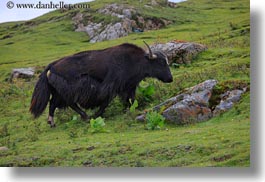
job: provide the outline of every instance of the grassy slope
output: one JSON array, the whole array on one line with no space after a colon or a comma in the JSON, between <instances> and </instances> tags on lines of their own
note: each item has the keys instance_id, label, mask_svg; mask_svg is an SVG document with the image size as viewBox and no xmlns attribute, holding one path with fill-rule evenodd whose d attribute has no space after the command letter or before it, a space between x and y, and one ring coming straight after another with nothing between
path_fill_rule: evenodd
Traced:
<instances>
[{"instance_id":1,"label":"grassy slope","mask_svg":"<svg viewBox=\"0 0 265 182\"><path fill-rule=\"evenodd\" d=\"M147 108L177 93L183 89L208 79L216 79L221 82L230 81L239 81L249 84L250 47L249 38L250 25L249 14L249 1L244 0L230 1L189 0L180 4L176 9L162 7L153 9L141 8L141 12L148 16L155 16L175 20L174 24L164 29L137 34L133 34L119 39L89 45L86 33L73 32L70 15L71 11L62 13L56 11L42 16L27 23L19 22L0 24L0 39L8 34L13 37L0 40L0 103L0 146L7 146L9 151L0 151L0 166L144 166L250 166L250 108L249 91L244 95L242 100L230 111L206 122L187 126L176 126L168 124L162 131L147 131L144 124L135 122L130 114L123 112L120 102L116 99L106 111L106 127L111 133L103 133L91 134L89 126L78 119L72 120L75 113L70 110L57 112L56 117L57 128L51 130L46 123L46 112L38 120L33 120L28 111L29 104L34 84L37 78L30 82L16 82L12 84L6 82L13 67L44 66L55 59L83 50L105 48L125 42L133 43L143 46L142 40L149 42L165 42L173 39L177 39L202 43L207 45L209 49L197 57L191 65L182 66L178 69L172 68L174 79L174 84L163 84L155 80L148 79L156 85L156 92L152 102L144 106ZM109 2L115 1L95 1L91 5L92 9L96 9ZM131 4L137 1L125 1ZM134 5L140 7L139 3Z\"/></svg>"}]
</instances>

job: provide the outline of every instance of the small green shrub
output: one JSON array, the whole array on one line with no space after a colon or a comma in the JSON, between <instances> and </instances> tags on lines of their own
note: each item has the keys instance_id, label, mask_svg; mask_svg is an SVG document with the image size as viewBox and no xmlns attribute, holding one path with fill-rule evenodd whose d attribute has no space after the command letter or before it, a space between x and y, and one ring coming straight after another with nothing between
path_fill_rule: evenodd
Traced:
<instances>
[{"instance_id":1,"label":"small green shrub","mask_svg":"<svg viewBox=\"0 0 265 182\"><path fill-rule=\"evenodd\" d=\"M161 129L164 125L165 118L160 114L154 111L150 111L152 112L149 112L146 114L147 128L149 130Z\"/></svg>"},{"instance_id":2,"label":"small green shrub","mask_svg":"<svg viewBox=\"0 0 265 182\"><path fill-rule=\"evenodd\" d=\"M93 133L99 133L110 132L104 128L105 126L104 118L100 117L98 117L95 119L92 118L90 121L91 131Z\"/></svg>"},{"instance_id":3,"label":"small green shrub","mask_svg":"<svg viewBox=\"0 0 265 182\"><path fill-rule=\"evenodd\" d=\"M138 88L137 89L138 95L143 102L148 102L152 100L152 96L155 92L155 88L154 85L144 81L141 81Z\"/></svg>"},{"instance_id":4,"label":"small green shrub","mask_svg":"<svg viewBox=\"0 0 265 182\"><path fill-rule=\"evenodd\" d=\"M136 100L134 100L133 104L131 98L129 101L131 105L130 108L129 108L131 113L135 113L135 111L138 106L138 101Z\"/></svg>"}]
</instances>

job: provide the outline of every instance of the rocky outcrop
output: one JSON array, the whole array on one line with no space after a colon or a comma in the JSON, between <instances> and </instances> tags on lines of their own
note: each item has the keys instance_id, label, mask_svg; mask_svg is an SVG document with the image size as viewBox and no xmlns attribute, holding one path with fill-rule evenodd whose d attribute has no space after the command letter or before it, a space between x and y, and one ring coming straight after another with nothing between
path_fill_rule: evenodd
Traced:
<instances>
[{"instance_id":1,"label":"rocky outcrop","mask_svg":"<svg viewBox=\"0 0 265 182\"><path fill-rule=\"evenodd\" d=\"M130 33L135 32L142 32L148 30L152 30L159 29L171 23L172 22L164 19L160 19L153 17L145 17L141 16L139 12L133 7L120 4L112 3L114 4L107 5L103 8L99 9L100 10L96 11L104 16L111 16L116 18L117 20L108 24L104 24L103 22L99 23L93 22L92 19L93 19L91 14L88 16L81 13L77 13L72 19L75 27L75 31L84 32L88 34L91 43L100 42L102 41L115 39L126 36Z\"/></svg>"},{"instance_id":2,"label":"rocky outcrop","mask_svg":"<svg viewBox=\"0 0 265 182\"><path fill-rule=\"evenodd\" d=\"M177 41L173 41L163 44L161 43L150 46L152 50L158 50L162 51L168 56L169 62L170 64L174 63L181 64L187 64L191 63L192 59L193 59L201 52L207 49L208 48L204 45L196 43L191 42Z\"/></svg>"},{"instance_id":3,"label":"rocky outcrop","mask_svg":"<svg viewBox=\"0 0 265 182\"><path fill-rule=\"evenodd\" d=\"M222 98L220 104L217 105L213 111L210 107L210 103L209 102L213 94L213 90L217 83L217 80L206 80L206 81L188 89L184 92L176 96L171 98L160 104L154 107L152 110L162 113L162 114L166 119L169 122L181 125L184 124L194 123L208 120L214 116L218 115L219 113L224 112L232 108L233 104L241 99L241 94L247 90L245 88L241 90L237 89L236 90L228 91L219 96ZM141 121L145 121L145 113L136 118L136 120Z\"/></svg>"},{"instance_id":4,"label":"rocky outcrop","mask_svg":"<svg viewBox=\"0 0 265 182\"><path fill-rule=\"evenodd\" d=\"M173 8L177 8L178 7L177 3L168 1L167 4L169 7Z\"/></svg>"},{"instance_id":5,"label":"rocky outcrop","mask_svg":"<svg viewBox=\"0 0 265 182\"><path fill-rule=\"evenodd\" d=\"M209 99L210 99L212 95L212 91L213 87L217 84L217 80L208 80L204 82L191 88L186 92L175 97L176 101L172 103L172 105L164 110L163 112L163 116L169 121L179 124L193 123L194 121L198 122L207 120L212 117L212 113L210 108L208 108Z\"/></svg>"},{"instance_id":6,"label":"rocky outcrop","mask_svg":"<svg viewBox=\"0 0 265 182\"><path fill-rule=\"evenodd\" d=\"M112 4L106 5L105 7L98 10L99 13L112 16L116 16L115 17L123 19L123 18L127 18L131 19L133 17L131 16L137 13L135 12L137 12L135 8L131 6L126 6L114 3Z\"/></svg>"},{"instance_id":7,"label":"rocky outcrop","mask_svg":"<svg viewBox=\"0 0 265 182\"><path fill-rule=\"evenodd\" d=\"M101 24L96 24L92 23L86 27L85 28L86 31L90 38L90 42L92 43L99 42L106 40L111 40L119 38L125 36L127 36L129 32L128 29L129 28L125 26L128 24L124 21L123 22L119 22L114 24L107 24L109 25L102 27L104 26L100 23Z\"/></svg>"},{"instance_id":8,"label":"rocky outcrop","mask_svg":"<svg viewBox=\"0 0 265 182\"><path fill-rule=\"evenodd\" d=\"M13 69L10 77L9 80L11 82L15 79L19 78L28 79L33 77L35 72L35 69L31 67L29 68L19 68Z\"/></svg>"}]
</instances>

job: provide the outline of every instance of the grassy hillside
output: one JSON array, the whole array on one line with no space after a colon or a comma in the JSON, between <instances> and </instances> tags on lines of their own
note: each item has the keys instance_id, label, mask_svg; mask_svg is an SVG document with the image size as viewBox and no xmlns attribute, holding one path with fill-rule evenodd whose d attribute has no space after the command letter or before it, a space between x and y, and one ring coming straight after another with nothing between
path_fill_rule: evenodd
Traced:
<instances>
[{"instance_id":1,"label":"grassy hillside","mask_svg":"<svg viewBox=\"0 0 265 182\"><path fill-rule=\"evenodd\" d=\"M141 33L132 33L128 36L114 40L101 42L93 44L89 43L87 35L81 32L74 32L73 24L71 19L77 10L72 10L64 12L55 11L29 21L5 23L0 24L0 103L0 146L7 146L8 150L0 152L0 166L97 166L101 167L110 166L180 166L195 167L218 166L250 166L250 95L249 91L244 94L242 99L232 110L206 122L184 126L179 126L167 124L160 130L150 131L146 129L146 124L134 121L134 117L137 113L154 105L178 93L182 90L208 79L217 79L220 85L226 85L232 87L239 83L249 85L250 81L249 73L250 61L250 23L249 0L237 0L233 1L225 0L190 0L180 3L176 9L164 6L157 6L152 9L143 6L146 1L141 4L136 1L99 0L91 3L92 12L112 2L129 4L139 8L144 15L171 20L172 24L163 29ZM208 50L199 55L190 65L184 65L177 68L171 68L175 81L171 84L164 84L156 80L148 79L147 81L155 85L155 93L150 101L143 104L133 114L124 110L119 100L115 99L108 108L104 116L105 120L107 133L98 133L92 134L90 125L80 120L79 116L71 110L57 111L55 119L57 127L53 129L49 128L46 122L47 116L47 111L38 119L34 121L28 110L32 93L37 77L29 81L18 80L13 83L7 82L12 68L34 66L39 72L49 63L57 59L80 51L110 47L125 42L133 43L143 47L142 39L151 44L157 42L165 42L176 39L195 42L207 45ZM109 21L104 17L95 15L95 19ZM136 99L142 101L139 92Z\"/></svg>"}]
</instances>

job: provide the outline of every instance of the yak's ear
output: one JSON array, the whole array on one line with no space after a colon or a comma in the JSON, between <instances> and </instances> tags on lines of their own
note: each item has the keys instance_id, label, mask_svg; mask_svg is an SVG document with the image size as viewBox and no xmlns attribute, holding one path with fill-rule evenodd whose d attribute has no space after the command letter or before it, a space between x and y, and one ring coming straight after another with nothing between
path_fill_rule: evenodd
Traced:
<instances>
[{"instance_id":1,"label":"yak's ear","mask_svg":"<svg viewBox=\"0 0 265 182\"><path fill-rule=\"evenodd\" d=\"M144 57L148 59L149 59L149 54L147 53L145 53Z\"/></svg>"}]
</instances>

